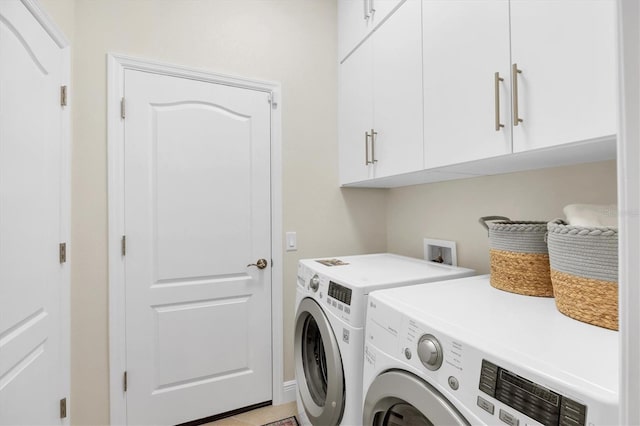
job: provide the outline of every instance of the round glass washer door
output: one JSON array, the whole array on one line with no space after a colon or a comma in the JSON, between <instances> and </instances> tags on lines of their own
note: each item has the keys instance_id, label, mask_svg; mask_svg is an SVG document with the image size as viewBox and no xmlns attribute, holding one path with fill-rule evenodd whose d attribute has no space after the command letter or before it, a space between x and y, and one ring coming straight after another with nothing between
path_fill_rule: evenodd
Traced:
<instances>
[{"instance_id":1,"label":"round glass washer door","mask_svg":"<svg viewBox=\"0 0 640 426\"><path fill-rule=\"evenodd\" d=\"M302 403L311 423L330 426L338 425L342 417L344 406L344 375L339 346L329 322L321 307L312 298L305 298L300 303L296 317L296 324L294 334L294 353L296 380Z\"/></svg>"},{"instance_id":2,"label":"round glass washer door","mask_svg":"<svg viewBox=\"0 0 640 426\"><path fill-rule=\"evenodd\" d=\"M379 375L372 383L367 392L364 403L364 419L363 424L367 426L433 426L444 425L469 426L470 424L456 408L441 393L428 383L405 371L395 370L389 370Z\"/></svg>"}]
</instances>

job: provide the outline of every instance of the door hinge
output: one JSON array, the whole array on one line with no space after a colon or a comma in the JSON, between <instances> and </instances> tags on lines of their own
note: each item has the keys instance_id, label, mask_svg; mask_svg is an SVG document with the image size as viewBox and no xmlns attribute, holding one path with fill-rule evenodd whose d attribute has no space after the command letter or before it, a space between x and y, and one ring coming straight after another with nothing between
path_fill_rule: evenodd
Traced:
<instances>
[{"instance_id":1,"label":"door hinge","mask_svg":"<svg viewBox=\"0 0 640 426\"><path fill-rule=\"evenodd\" d=\"M121 100L120 108L121 116L122 119L125 119L125 99L124 96Z\"/></svg>"},{"instance_id":2,"label":"door hinge","mask_svg":"<svg viewBox=\"0 0 640 426\"><path fill-rule=\"evenodd\" d=\"M127 392L128 386L128 381L127 372L125 371L123 375L123 388L124 392Z\"/></svg>"},{"instance_id":3,"label":"door hinge","mask_svg":"<svg viewBox=\"0 0 640 426\"><path fill-rule=\"evenodd\" d=\"M60 95L60 105L63 106L67 106L67 87L68 86L65 85L61 86Z\"/></svg>"},{"instance_id":4,"label":"door hinge","mask_svg":"<svg viewBox=\"0 0 640 426\"><path fill-rule=\"evenodd\" d=\"M60 418L63 419L67 417L67 400L68 399L64 398L60 400Z\"/></svg>"},{"instance_id":5,"label":"door hinge","mask_svg":"<svg viewBox=\"0 0 640 426\"><path fill-rule=\"evenodd\" d=\"M123 235L121 241L121 255L124 256L126 255L126 236Z\"/></svg>"},{"instance_id":6,"label":"door hinge","mask_svg":"<svg viewBox=\"0 0 640 426\"><path fill-rule=\"evenodd\" d=\"M273 92L269 94L268 102L270 103L273 109L276 109L278 105L278 103L276 99L275 95Z\"/></svg>"},{"instance_id":7,"label":"door hinge","mask_svg":"<svg viewBox=\"0 0 640 426\"><path fill-rule=\"evenodd\" d=\"M59 246L59 263L62 264L66 262L66 243L60 243Z\"/></svg>"}]
</instances>

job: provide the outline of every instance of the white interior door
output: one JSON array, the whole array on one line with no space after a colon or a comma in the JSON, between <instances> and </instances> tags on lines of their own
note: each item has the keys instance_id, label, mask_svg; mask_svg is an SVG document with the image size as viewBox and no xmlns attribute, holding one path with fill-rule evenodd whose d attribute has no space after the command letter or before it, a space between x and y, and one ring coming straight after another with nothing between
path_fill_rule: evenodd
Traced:
<instances>
[{"instance_id":1,"label":"white interior door","mask_svg":"<svg viewBox=\"0 0 640 426\"><path fill-rule=\"evenodd\" d=\"M259 269L252 265L259 259L271 260L270 197L270 108L269 93L190 79L126 70L124 78L126 111L125 128L125 201L126 360L128 377L127 418L129 424L175 424L205 417L272 399L271 346L271 268Z\"/></svg>"},{"instance_id":2,"label":"white interior door","mask_svg":"<svg viewBox=\"0 0 640 426\"><path fill-rule=\"evenodd\" d=\"M63 143L62 130L63 110L60 104L60 89L65 59L61 49L20 1L2 0L0 4L0 425L64 424L60 414L60 400L65 397L69 371L63 344L67 342L67 332L64 328L67 304L62 299L68 292L65 267L60 262L58 245L62 242L64 209L61 200L63 192Z\"/></svg>"}]
</instances>

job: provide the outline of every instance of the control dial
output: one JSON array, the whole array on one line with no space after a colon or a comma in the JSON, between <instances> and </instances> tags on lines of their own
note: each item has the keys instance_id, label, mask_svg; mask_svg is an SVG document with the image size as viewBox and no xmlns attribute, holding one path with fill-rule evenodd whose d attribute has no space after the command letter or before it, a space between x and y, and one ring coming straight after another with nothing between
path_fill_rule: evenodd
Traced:
<instances>
[{"instance_id":1,"label":"control dial","mask_svg":"<svg viewBox=\"0 0 640 426\"><path fill-rule=\"evenodd\" d=\"M418 356L422 363L427 369L435 371L435 370L439 369L442 364L443 358L442 346L435 336L429 334L425 334L419 340L417 350Z\"/></svg>"},{"instance_id":2,"label":"control dial","mask_svg":"<svg viewBox=\"0 0 640 426\"><path fill-rule=\"evenodd\" d=\"M309 284L311 289L314 291L312 292L317 292L320 282L319 276L316 273L310 280Z\"/></svg>"}]
</instances>

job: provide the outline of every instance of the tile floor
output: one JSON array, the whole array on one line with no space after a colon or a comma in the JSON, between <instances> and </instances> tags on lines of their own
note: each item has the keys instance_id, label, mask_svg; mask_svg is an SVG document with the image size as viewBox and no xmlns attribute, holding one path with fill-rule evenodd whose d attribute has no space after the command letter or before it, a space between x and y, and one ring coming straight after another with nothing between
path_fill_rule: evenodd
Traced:
<instances>
[{"instance_id":1,"label":"tile floor","mask_svg":"<svg viewBox=\"0 0 640 426\"><path fill-rule=\"evenodd\" d=\"M206 424L203 426L259 426L271 422L295 415L297 415L296 401L278 406L270 406L264 407L247 412Z\"/></svg>"}]
</instances>

